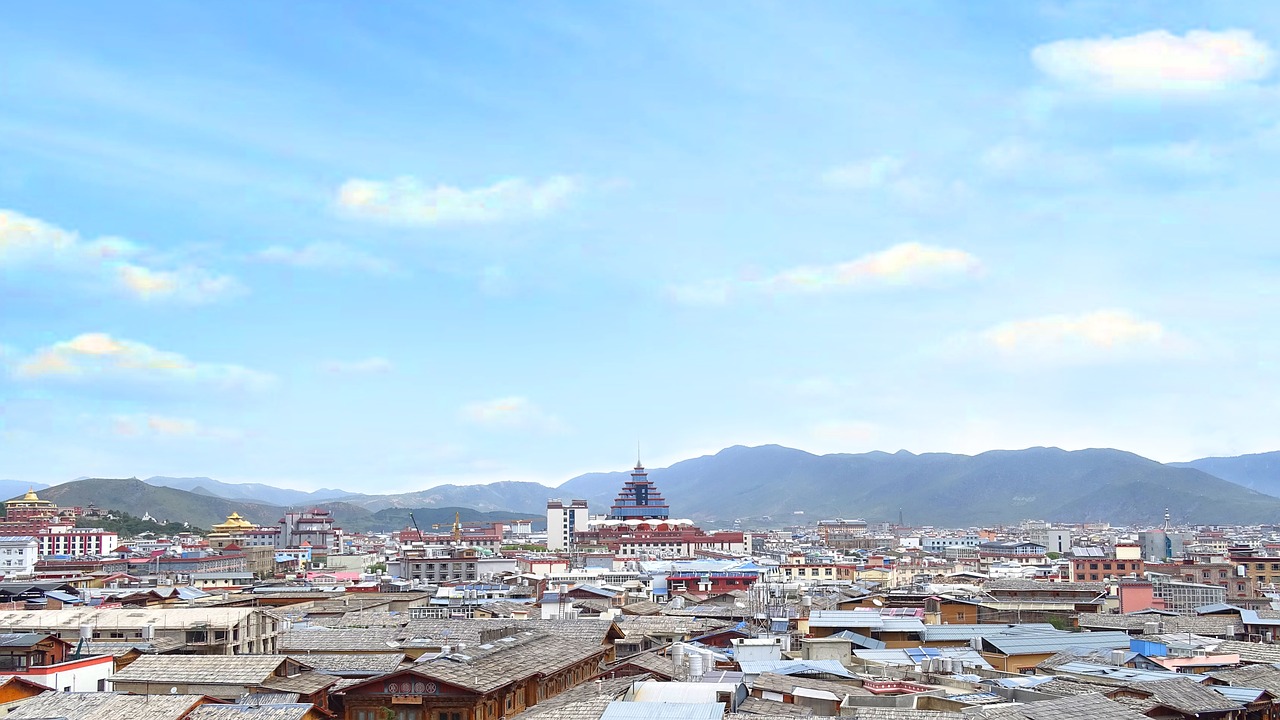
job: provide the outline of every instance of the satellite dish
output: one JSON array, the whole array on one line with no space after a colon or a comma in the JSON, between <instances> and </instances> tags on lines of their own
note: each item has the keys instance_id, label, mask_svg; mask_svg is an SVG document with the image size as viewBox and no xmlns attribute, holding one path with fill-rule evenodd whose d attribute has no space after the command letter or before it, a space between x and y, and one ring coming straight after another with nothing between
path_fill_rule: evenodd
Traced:
<instances>
[{"instance_id":1,"label":"satellite dish","mask_svg":"<svg viewBox=\"0 0 1280 720\"><path fill-rule=\"evenodd\" d=\"M178 689L175 685L175 687L171 687L169 690L169 694L176 694L178 693Z\"/></svg>"},{"instance_id":2,"label":"satellite dish","mask_svg":"<svg viewBox=\"0 0 1280 720\"><path fill-rule=\"evenodd\" d=\"M884 604L883 601L877 598L873 598L872 601L873 604L878 607L883 607Z\"/></svg>"}]
</instances>

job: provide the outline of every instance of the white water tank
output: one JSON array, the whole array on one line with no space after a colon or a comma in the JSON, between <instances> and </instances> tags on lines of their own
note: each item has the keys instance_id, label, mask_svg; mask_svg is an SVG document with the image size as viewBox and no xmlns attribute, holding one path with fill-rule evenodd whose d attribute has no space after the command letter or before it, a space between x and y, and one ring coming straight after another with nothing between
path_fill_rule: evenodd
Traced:
<instances>
[{"instance_id":1,"label":"white water tank","mask_svg":"<svg viewBox=\"0 0 1280 720\"><path fill-rule=\"evenodd\" d=\"M84 641L88 642L93 639L93 624L83 624L79 626L79 638Z\"/></svg>"},{"instance_id":2,"label":"white water tank","mask_svg":"<svg viewBox=\"0 0 1280 720\"><path fill-rule=\"evenodd\" d=\"M705 662L702 654L696 652L689 656L689 672L690 680L694 682L699 682L705 673Z\"/></svg>"}]
</instances>

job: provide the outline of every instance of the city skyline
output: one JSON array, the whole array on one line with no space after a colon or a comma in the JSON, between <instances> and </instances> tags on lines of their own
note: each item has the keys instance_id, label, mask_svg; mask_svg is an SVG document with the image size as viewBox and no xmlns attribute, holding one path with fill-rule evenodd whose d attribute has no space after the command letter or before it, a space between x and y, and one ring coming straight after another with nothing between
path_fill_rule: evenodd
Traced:
<instances>
[{"instance_id":1,"label":"city skyline","mask_svg":"<svg viewBox=\"0 0 1280 720\"><path fill-rule=\"evenodd\" d=\"M814 452L978 452L1036 446L1120 448L1165 462L1275 450L1269 421L1280 407L1277 342L1266 323L1280 308L1280 253L1267 235L1280 141L1279 15L1268 5L1012 2L970 7L928 2L916 11L837 4L440 6L214 8L170 3L14 9L0 36L0 477L54 484L85 476L207 476L226 481L389 494L448 483L530 480L553 486L584 472L626 469L637 437L652 468L737 445L778 444Z\"/></svg>"}]
</instances>

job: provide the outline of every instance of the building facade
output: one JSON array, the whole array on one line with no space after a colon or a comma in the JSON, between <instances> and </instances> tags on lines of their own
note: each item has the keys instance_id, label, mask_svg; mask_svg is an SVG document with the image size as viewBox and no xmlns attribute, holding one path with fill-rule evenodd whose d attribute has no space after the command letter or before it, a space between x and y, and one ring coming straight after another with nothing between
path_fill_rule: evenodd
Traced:
<instances>
[{"instance_id":1,"label":"building facade","mask_svg":"<svg viewBox=\"0 0 1280 720\"><path fill-rule=\"evenodd\" d=\"M573 499L567 504L558 499L547 501L547 549L553 551L564 551L576 542L577 535L588 529L589 512L587 500Z\"/></svg>"}]
</instances>

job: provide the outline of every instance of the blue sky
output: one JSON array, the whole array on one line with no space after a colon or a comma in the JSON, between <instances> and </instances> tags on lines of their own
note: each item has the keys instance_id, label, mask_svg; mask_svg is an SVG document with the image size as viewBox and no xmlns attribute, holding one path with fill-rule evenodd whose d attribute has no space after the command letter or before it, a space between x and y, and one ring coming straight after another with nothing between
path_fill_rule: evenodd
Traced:
<instances>
[{"instance_id":1,"label":"blue sky","mask_svg":"<svg viewBox=\"0 0 1280 720\"><path fill-rule=\"evenodd\" d=\"M817 452L889 450L974 452L1039 445L1123 448L1165 461L1276 449L1280 251L1272 212L1280 185L1280 14L1271 3L1017 2L999 3L275 3L265 4L101 3L11 8L0 28L0 477L54 483L80 476L186 475L376 492L505 479L558 483L581 471L626 468L639 439L652 466L737 444L780 443Z\"/></svg>"}]
</instances>

